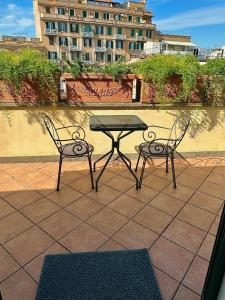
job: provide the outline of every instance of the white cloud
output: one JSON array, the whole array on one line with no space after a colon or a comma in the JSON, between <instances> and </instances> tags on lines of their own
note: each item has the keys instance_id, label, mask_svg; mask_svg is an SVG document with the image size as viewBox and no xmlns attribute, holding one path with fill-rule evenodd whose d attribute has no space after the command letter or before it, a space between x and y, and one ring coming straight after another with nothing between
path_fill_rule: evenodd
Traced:
<instances>
[{"instance_id":1,"label":"white cloud","mask_svg":"<svg viewBox=\"0 0 225 300\"><path fill-rule=\"evenodd\" d=\"M183 13L178 14L168 18L159 20L155 20L155 22L160 30L176 30L195 27L199 26L203 26L221 24L225 24L225 5L221 5L223 6L211 6L203 8L187 11Z\"/></svg>"},{"instance_id":2,"label":"white cloud","mask_svg":"<svg viewBox=\"0 0 225 300\"><path fill-rule=\"evenodd\" d=\"M31 30L30 30L34 23L32 7L28 7L30 8L20 6L13 3L8 3L5 5L1 6L0 13L0 35L24 35L28 34Z\"/></svg>"}]
</instances>

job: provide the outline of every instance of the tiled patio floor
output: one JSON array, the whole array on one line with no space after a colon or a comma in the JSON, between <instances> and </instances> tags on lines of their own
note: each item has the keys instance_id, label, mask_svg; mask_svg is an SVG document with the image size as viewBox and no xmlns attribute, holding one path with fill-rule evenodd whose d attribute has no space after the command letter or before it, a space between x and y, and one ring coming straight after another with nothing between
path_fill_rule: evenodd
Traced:
<instances>
[{"instance_id":1,"label":"tiled patio floor","mask_svg":"<svg viewBox=\"0 0 225 300\"><path fill-rule=\"evenodd\" d=\"M135 190L133 181L127 171L118 163L112 164L104 176L98 193L91 190L86 161L65 162L63 168L61 192L55 192L57 168L57 163L0 164L0 287L4 300L30 300L34 298L44 255L51 253L55 253L117 249L148 248L154 266L164 299L187 300L199 299L202 289L220 217L222 204L225 197L225 186L224 182L225 168L225 159L215 158L176 160L177 181L178 185L176 190L172 189L171 178L171 173L165 174L165 166L161 160L154 161L154 165L147 168L143 188L139 191Z\"/></svg>"}]
</instances>

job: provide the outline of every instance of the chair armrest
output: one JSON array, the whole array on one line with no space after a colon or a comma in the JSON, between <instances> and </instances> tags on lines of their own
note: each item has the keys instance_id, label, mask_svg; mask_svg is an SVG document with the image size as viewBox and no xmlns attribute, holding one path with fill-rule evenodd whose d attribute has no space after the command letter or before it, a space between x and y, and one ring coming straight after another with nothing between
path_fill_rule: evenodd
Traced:
<instances>
[{"instance_id":1,"label":"chair armrest","mask_svg":"<svg viewBox=\"0 0 225 300\"><path fill-rule=\"evenodd\" d=\"M71 139L60 140L63 141L70 141L78 139L80 139L84 140L86 136L86 134L83 128L77 125L73 125L71 126L65 126L57 128L56 129L57 132L69 129L70 128L74 128L75 130L75 131L71 133Z\"/></svg>"},{"instance_id":2,"label":"chair armrest","mask_svg":"<svg viewBox=\"0 0 225 300\"><path fill-rule=\"evenodd\" d=\"M157 137L157 129L161 129L165 130L168 134L168 138L169 137L171 130L171 128L160 126L154 125L150 125L149 127L148 125L147 131L146 129L143 133L143 139L148 142L156 139Z\"/></svg>"}]
</instances>

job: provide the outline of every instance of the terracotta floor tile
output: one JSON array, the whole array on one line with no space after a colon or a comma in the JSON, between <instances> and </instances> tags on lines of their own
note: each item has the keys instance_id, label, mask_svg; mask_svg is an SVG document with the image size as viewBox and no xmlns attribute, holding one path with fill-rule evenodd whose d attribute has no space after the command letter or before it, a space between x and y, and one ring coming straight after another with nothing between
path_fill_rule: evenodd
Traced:
<instances>
[{"instance_id":1,"label":"terracotta floor tile","mask_svg":"<svg viewBox=\"0 0 225 300\"><path fill-rule=\"evenodd\" d=\"M225 187L224 176L224 175L216 173L217 172L213 172L207 177L207 181L214 183L223 187Z\"/></svg>"},{"instance_id":2,"label":"terracotta floor tile","mask_svg":"<svg viewBox=\"0 0 225 300\"><path fill-rule=\"evenodd\" d=\"M51 178L53 177L49 177L45 180L44 180L36 182L28 188L34 190L40 193L44 196L46 196L55 191L56 191L56 186L57 184L56 179ZM60 188L62 188L64 186L61 182Z\"/></svg>"},{"instance_id":3,"label":"terracotta floor tile","mask_svg":"<svg viewBox=\"0 0 225 300\"><path fill-rule=\"evenodd\" d=\"M8 196L5 198L7 201L8 202L17 209L20 209L27 205L28 205L43 197L41 194L35 191L29 190L23 190L25 191L20 191Z\"/></svg>"},{"instance_id":4,"label":"terracotta floor tile","mask_svg":"<svg viewBox=\"0 0 225 300\"><path fill-rule=\"evenodd\" d=\"M17 263L13 258L13 257L6 252L1 246L0 248L0 282L7 278L8 277L13 273L17 271L20 267Z\"/></svg>"},{"instance_id":5,"label":"terracotta floor tile","mask_svg":"<svg viewBox=\"0 0 225 300\"><path fill-rule=\"evenodd\" d=\"M204 179L197 177L193 176L192 174L191 179L190 181L190 174L187 174L183 173L177 177L177 181L178 185L180 185L191 188L192 189L197 189L202 183Z\"/></svg>"},{"instance_id":6,"label":"terracotta floor tile","mask_svg":"<svg viewBox=\"0 0 225 300\"><path fill-rule=\"evenodd\" d=\"M47 176L38 170L32 170L34 171L27 173L29 174L25 174L22 176L18 177L18 181L22 183L24 186L28 187L33 185L34 183L42 181L48 179L48 176Z\"/></svg>"},{"instance_id":7,"label":"terracotta floor tile","mask_svg":"<svg viewBox=\"0 0 225 300\"><path fill-rule=\"evenodd\" d=\"M153 189L158 191L162 191L165 187L169 185L171 181L165 178L160 177L150 174L150 175L146 177L143 181L143 185L147 186Z\"/></svg>"},{"instance_id":8,"label":"terracotta floor tile","mask_svg":"<svg viewBox=\"0 0 225 300\"><path fill-rule=\"evenodd\" d=\"M121 192L118 191L109 187L109 186L102 184L99 190L99 192L97 192L94 190L87 194L87 196L101 203L102 204L106 205L108 204L117 198L121 195Z\"/></svg>"},{"instance_id":9,"label":"terracotta floor tile","mask_svg":"<svg viewBox=\"0 0 225 300\"><path fill-rule=\"evenodd\" d=\"M159 210L148 205L135 216L134 219L137 222L153 231L160 234L168 225L172 220L172 217L169 215Z\"/></svg>"},{"instance_id":10,"label":"terracotta floor tile","mask_svg":"<svg viewBox=\"0 0 225 300\"><path fill-rule=\"evenodd\" d=\"M106 182L107 185L111 187L120 192L124 192L123 193L127 191L132 187L135 188L135 182L134 180L130 180L124 177L120 176L117 176L112 179ZM100 188L99 191L100 193Z\"/></svg>"},{"instance_id":11,"label":"terracotta floor tile","mask_svg":"<svg viewBox=\"0 0 225 300\"><path fill-rule=\"evenodd\" d=\"M216 166L214 170L214 173L222 175L225 175L225 166Z\"/></svg>"},{"instance_id":12,"label":"terracotta floor tile","mask_svg":"<svg viewBox=\"0 0 225 300\"><path fill-rule=\"evenodd\" d=\"M40 255L31 261L31 262L24 266L24 268L38 283L41 272L45 256L51 254L55 254L68 253L68 252L65 248L60 245L55 243Z\"/></svg>"},{"instance_id":13,"label":"terracotta floor tile","mask_svg":"<svg viewBox=\"0 0 225 300\"><path fill-rule=\"evenodd\" d=\"M19 235L10 241L5 244L5 247L14 257L21 265L25 265L37 256L42 252L44 251L54 243L54 240L52 239L46 234L43 231L36 227L33 227Z\"/></svg>"},{"instance_id":14,"label":"terracotta floor tile","mask_svg":"<svg viewBox=\"0 0 225 300\"><path fill-rule=\"evenodd\" d=\"M30 300L35 298L36 291L37 287L37 285L35 282L24 270L21 269L18 271L0 285L0 287L2 294L3 299L7 299L26 300Z\"/></svg>"},{"instance_id":15,"label":"terracotta floor tile","mask_svg":"<svg viewBox=\"0 0 225 300\"><path fill-rule=\"evenodd\" d=\"M179 285L179 282L174 279L168 275L161 271L156 268L154 268L155 273L160 289L163 300L171 300L175 292Z\"/></svg>"},{"instance_id":16,"label":"terracotta floor tile","mask_svg":"<svg viewBox=\"0 0 225 300\"><path fill-rule=\"evenodd\" d=\"M208 261L205 260L197 256L194 260L190 267L190 268L184 279L183 284L198 294L201 295L205 280L206 275L208 268Z\"/></svg>"},{"instance_id":17,"label":"terracotta floor tile","mask_svg":"<svg viewBox=\"0 0 225 300\"><path fill-rule=\"evenodd\" d=\"M191 204L208 211L213 213L216 214L218 213L223 203L223 201L215 197L213 197L204 193L199 192L197 191L192 197L189 201L189 204Z\"/></svg>"},{"instance_id":18,"label":"terracotta floor tile","mask_svg":"<svg viewBox=\"0 0 225 300\"><path fill-rule=\"evenodd\" d=\"M99 182L102 183L104 183L117 176L115 173L107 170L106 169L101 177ZM95 173L94 171L94 176L96 180L101 171L101 169L98 170L97 169Z\"/></svg>"},{"instance_id":19,"label":"terracotta floor tile","mask_svg":"<svg viewBox=\"0 0 225 300\"><path fill-rule=\"evenodd\" d=\"M185 287L182 285L181 285L178 290L174 298L174 300L200 300L200 296L195 293L189 289Z\"/></svg>"},{"instance_id":20,"label":"terracotta floor tile","mask_svg":"<svg viewBox=\"0 0 225 300\"><path fill-rule=\"evenodd\" d=\"M125 250L126 248L114 241L115 240L109 239L104 245L99 248L100 251L105 251L120 250Z\"/></svg>"},{"instance_id":21,"label":"terracotta floor tile","mask_svg":"<svg viewBox=\"0 0 225 300\"><path fill-rule=\"evenodd\" d=\"M21 214L18 212L16 212L0 220L0 243L4 243L21 233L33 225L32 222L31 222Z\"/></svg>"},{"instance_id":22,"label":"terracotta floor tile","mask_svg":"<svg viewBox=\"0 0 225 300\"><path fill-rule=\"evenodd\" d=\"M47 199L48 198L43 198L25 207L20 210L24 215L35 223L37 223L51 215L57 211L60 210L60 207L55 204Z\"/></svg>"},{"instance_id":23,"label":"terracotta floor tile","mask_svg":"<svg viewBox=\"0 0 225 300\"><path fill-rule=\"evenodd\" d=\"M14 166L11 168L7 169L7 173L12 176L14 177L18 177L26 175L32 172L34 172L34 169L32 167L27 164L22 164L18 166Z\"/></svg>"},{"instance_id":24,"label":"terracotta floor tile","mask_svg":"<svg viewBox=\"0 0 225 300\"><path fill-rule=\"evenodd\" d=\"M215 236L211 235L212 234L207 234L207 235L202 244L198 252L198 256L199 256L209 261L211 257L212 252L215 241Z\"/></svg>"},{"instance_id":25,"label":"terracotta floor tile","mask_svg":"<svg viewBox=\"0 0 225 300\"><path fill-rule=\"evenodd\" d=\"M206 232L198 228L180 220L176 219L174 219L168 227L163 234L163 236L177 244L195 253L197 252L203 240L206 235Z\"/></svg>"},{"instance_id":26,"label":"terracotta floor tile","mask_svg":"<svg viewBox=\"0 0 225 300\"><path fill-rule=\"evenodd\" d=\"M91 180L89 176L87 176L80 178L80 179L73 182L74 183L69 184L70 186L71 187L76 190L84 194L89 193L91 190L92 192Z\"/></svg>"},{"instance_id":27,"label":"terracotta floor tile","mask_svg":"<svg viewBox=\"0 0 225 300\"><path fill-rule=\"evenodd\" d=\"M0 176L0 183L6 182L6 181L14 179L15 178L4 171L1 171Z\"/></svg>"},{"instance_id":28,"label":"terracotta floor tile","mask_svg":"<svg viewBox=\"0 0 225 300\"><path fill-rule=\"evenodd\" d=\"M61 176L61 182L66 185L68 185L79 179L83 178L84 176L85 175L77 171L68 170L64 172Z\"/></svg>"},{"instance_id":29,"label":"terracotta floor tile","mask_svg":"<svg viewBox=\"0 0 225 300\"><path fill-rule=\"evenodd\" d=\"M205 167L195 166L191 166L187 168L187 169L182 173L186 175L186 174L192 177L193 176L197 177L203 180L205 180L208 175L209 175L211 171L212 173L213 167Z\"/></svg>"},{"instance_id":30,"label":"terracotta floor tile","mask_svg":"<svg viewBox=\"0 0 225 300\"><path fill-rule=\"evenodd\" d=\"M158 235L146 228L132 221L129 221L122 229L113 236L113 239L124 246L125 247L131 249L145 248L149 248L156 239Z\"/></svg>"},{"instance_id":31,"label":"terracotta floor tile","mask_svg":"<svg viewBox=\"0 0 225 300\"><path fill-rule=\"evenodd\" d=\"M220 221L221 217L219 216L217 216L214 221L211 227L210 226L210 231L209 231L212 235L216 236L218 229L218 228Z\"/></svg>"},{"instance_id":32,"label":"terracotta floor tile","mask_svg":"<svg viewBox=\"0 0 225 300\"><path fill-rule=\"evenodd\" d=\"M152 176L153 175L160 177L161 177L170 181L172 180L172 173L170 169L169 168L169 172L167 173L166 174L166 169L164 166L163 168L161 167L157 168L152 172ZM168 167L170 168L170 166Z\"/></svg>"},{"instance_id":33,"label":"terracotta floor tile","mask_svg":"<svg viewBox=\"0 0 225 300\"><path fill-rule=\"evenodd\" d=\"M163 238L159 238L150 250L150 255L153 265L179 281L181 281L192 261L194 257L194 254L187 250Z\"/></svg>"},{"instance_id":34,"label":"terracotta floor tile","mask_svg":"<svg viewBox=\"0 0 225 300\"><path fill-rule=\"evenodd\" d=\"M68 249L73 252L94 251L99 248L102 244L106 242L108 239L106 236L87 224L83 223L77 227L70 233L61 240L60 241L61 245L62 244Z\"/></svg>"},{"instance_id":35,"label":"terracotta floor tile","mask_svg":"<svg viewBox=\"0 0 225 300\"><path fill-rule=\"evenodd\" d=\"M181 200L185 202L187 202L190 198L194 192L194 190L187 187L182 186L178 184L176 189L174 189L172 184L171 184L163 190L163 193L165 193L171 196Z\"/></svg>"},{"instance_id":36,"label":"terracotta floor tile","mask_svg":"<svg viewBox=\"0 0 225 300\"><path fill-rule=\"evenodd\" d=\"M184 205L184 202L176 198L175 198L163 193L159 193L150 203L150 205L163 211L173 216L175 216L181 209Z\"/></svg>"},{"instance_id":37,"label":"terracotta floor tile","mask_svg":"<svg viewBox=\"0 0 225 300\"><path fill-rule=\"evenodd\" d=\"M129 189L126 193L126 194L139 200L145 203L149 203L158 193L158 191L152 189L146 186L142 185L142 188L137 190L134 188Z\"/></svg>"},{"instance_id":38,"label":"terracotta floor tile","mask_svg":"<svg viewBox=\"0 0 225 300\"><path fill-rule=\"evenodd\" d=\"M55 239L57 240L60 239L75 228L75 227L83 221L80 220L70 213L63 210L60 210L53 215L51 216L39 223L39 225L41 228Z\"/></svg>"},{"instance_id":39,"label":"terracotta floor tile","mask_svg":"<svg viewBox=\"0 0 225 300\"><path fill-rule=\"evenodd\" d=\"M108 206L109 207L125 216L129 218L131 218L136 214L143 208L145 204L125 194L124 194L118 198L110 203Z\"/></svg>"},{"instance_id":40,"label":"terracotta floor tile","mask_svg":"<svg viewBox=\"0 0 225 300\"><path fill-rule=\"evenodd\" d=\"M2 199L0 199L0 219L7 216L12 213L15 212L15 209L5 201Z\"/></svg>"},{"instance_id":41,"label":"terracotta floor tile","mask_svg":"<svg viewBox=\"0 0 225 300\"><path fill-rule=\"evenodd\" d=\"M104 207L103 205L96 201L92 199L87 196L83 196L65 208L65 209L73 214L83 220L85 220L89 218L95 214L101 209Z\"/></svg>"},{"instance_id":42,"label":"terracotta floor tile","mask_svg":"<svg viewBox=\"0 0 225 300\"><path fill-rule=\"evenodd\" d=\"M70 204L79 198L83 196L83 194L71 188L72 187L65 186L60 189L60 191L56 191L48 195L47 198L54 202L61 207L64 207Z\"/></svg>"},{"instance_id":43,"label":"terracotta floor tile","mask_svg":"<svg viewBox=\"0 0 225 300\"><path fill-rule=\"evenodd\" d=\"M225 198L225 188L221 186L216 184L209 181L206 181L200 186L199 191L221 199L224 200Z\"/></svg>"},{"instance_id":44,"label":"terracotta floor tile","mask_svg":"<svg viewBox=\"0 0 225 300\"><path fill-rule=\"evenodd\" d=\"M108 236L112 235L122 227L128 220L127 218L109 208L106 207L91 218L87 221L88 223L96 228Z\"/></svg>"},{"instance_id":45,"label":"terracotta floor tile","mask_svg":"<svg viewBox=\"0 0 225 300\"><path fill-rule=\"evenodd\" d=\"M187 204L180 212L177 217L182 220L193 225L198 227L203 230L208 231L214 220L215 216L215 215L211 213L201 209L192 205Z\"/></svg>"},{"instance_id":46,"label":"terracotta floor tile","mask_svg":"<svg viewBox=\"0 0 225 300\"><path fill-rule=\"evenodd\" d=\"M16 179L12 179L5 181L0 184L0 196L4 198L5 197L14 193L17 192L23 191L25 189L23 184Z\"/></svg>"}]
</instances>

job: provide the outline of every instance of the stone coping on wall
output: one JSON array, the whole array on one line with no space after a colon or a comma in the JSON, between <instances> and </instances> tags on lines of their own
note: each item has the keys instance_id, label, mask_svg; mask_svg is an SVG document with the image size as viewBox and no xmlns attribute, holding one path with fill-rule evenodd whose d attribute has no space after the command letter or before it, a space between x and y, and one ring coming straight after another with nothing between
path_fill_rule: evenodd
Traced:
<instances>
[{"instance_id":1,"label":"stone coping on wall","mask_svg":"<svg viewBox=\"0 0 225 300\"><path fill-rule=\"evenodd\" d=\"M60 109L64 108L65 109L82 109L86 110L89 109L93 110L106 109L120 110L122 109L129 110L138 109L136 110L149 109L165 110L167 109L178 110L183 109L187 110L200 109L214 109L221 110L225 109L225 106L213 106L205 104L198 103L194 104L185 104L183 103L179 105L169 104L147 104L138 102L128 103L94 103L70 104L61 102L53 104L33 105L18 105L14 103L5 103L7 102L1 103L0 101L0 110L9 109L23 110L24 109L43 109L47 108Z\"/></svg>"}]
</instances>

